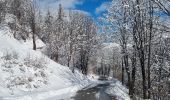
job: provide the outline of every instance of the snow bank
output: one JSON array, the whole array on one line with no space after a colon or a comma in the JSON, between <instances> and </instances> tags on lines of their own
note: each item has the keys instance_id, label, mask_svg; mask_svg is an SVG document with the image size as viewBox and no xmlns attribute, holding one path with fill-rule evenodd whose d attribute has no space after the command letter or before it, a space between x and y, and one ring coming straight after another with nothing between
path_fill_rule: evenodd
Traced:
<instances>
[{"instance_id":1,"label":"snow bank","mask_svg":"<svg viewBox=\"0 0 170 100\"><path fill-rule=\"evenodd\" d=\"M112 83L111 84L107 90L106 89L106 93L110 94L108 95L117 96L115 97L119 100L130 100L130 98L128 94L128 89L123 86L118 80L113 80L116 82Z\"/></svg>"},{"instance_id":2,"label":"snow bank","mask_svg":"<svg viewBox=\"0 0 170 100\"><path fill-rule=\"evenodd\" d=\"M73 93L82 88L85 86L89 85L91 82L88 78L77 71L75 71L74 75L69 69L69 68L56 63L44 55L39 51L33 51L31 47L32 45L32 41L30 40L25 43L23 41L19 41L13 38L13 36L10 31L8 27L2 27L1 25L0 32L0 67L0 100L46 100L44 99L52 100L52 97L55 97L55 100L58 99L62 99L70 97L71 95L70 92ZM38 42L39 47L44 46L44 45L39 39ZM70 95L65 95L69 93Z\"/></svg>"}]
</instances>

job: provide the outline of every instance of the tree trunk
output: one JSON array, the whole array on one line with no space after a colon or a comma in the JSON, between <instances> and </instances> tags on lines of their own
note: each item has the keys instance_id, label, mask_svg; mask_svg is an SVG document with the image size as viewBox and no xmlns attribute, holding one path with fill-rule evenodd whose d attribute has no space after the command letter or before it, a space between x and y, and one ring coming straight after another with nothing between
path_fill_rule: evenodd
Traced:
<instances>
[{"instance_id":1,"label":"tree trunk","mask_svg":"<svg viewBox=\"0 0 170 100\"><path fill-rule=\"evenodd\" d=\"M149 2L150 8L150 27L149 40L149 44L148 57L148 99L151 99L151 92L150 88L151 90L151 84L150 75L150 71L151 63L150 65L151 59L150 61L151 57L151 45L152 35L152 31L153 23L152 25L153 21L152 23L153 17L153 8L151 3L152 1Z\"/></svg>"},{"instance_id":2,"label":"tree trunk","mask_svg":"<svg viewBox=\"0 0 170 100\"><path fill-rule=\"evenodd\" d=\"M122 58L122 85L124 85L124 63Z\"/></svg>"},{"instance_id":3,"label":"tree trunk","mask_svg":"<svg viewBox=\"0 0 170 100\"><path fill-rule=\"evenodd\" d=\"M33 15L31 22L32 33L33 45L33 50L36 50L36 43L35 34L36 34L35 31L36 33L35 26L36 28L35 21L35 17Z\"/></svg>"},{"instance_id":4,"label":"tree trunk","mask_svg":"<svg viewBox=\"0 0 170 100\"><path fill-rule=\"evenodd\" d=\"M134 98L135 86L136 70L136 49L134 47L134 53L132 59L132 73L131 77L132 77L131 81L131 85L130 90L131 88L131 95L130 93L131 98Z\"/></svg>"},{"instance_id":5,"label":"tree trunk","mask_svg":"<svg viewBox=\"0 0 170 100\"><path fill-rule=\"evenodd\" d=\"M54 59L57 63L58 61L58 53L54 54Z\"/></svg>"},{"instance_id":6,"label":"tree trunk","mask_svg":"<svg viewBox=\"0 0 170 100\"><path fill-rule=\"evenodd\" d=\"M125 67L128 79L128 84L129 90L129 94L131 94L131 88L130 90L131 85L131 81L130 72L129 68L128 57L127 53L125 53L124 60Z\"/></svg>"},{"instance_id":7,"label":"tree trunk","mask_svg":"<svg viewBox=\"0 0 170 100\"><path fill-rule=\"evenodd\" d=\"M70 44L70 49L69 47L70 51L69 49L68 61L68 67L70 67L70 63L72 60L73 50L71 42Z\"/></svg>"},{"instance_id":8,"label":"tree trunk","mask_svg":"<svg viewBox=\"0 0 170 100\"><path fill-rule=\"evenodd\" d=\"M143 98L146 99L147 99L147 92L146 83L146 79L145 66L144 52L142 49L142 47L140 51L142 51L140 53L142 54L139 54L140 56L139 55L140 59L140 63L142 72L142 76L143 84L142 82L143 88Z\"/></svg>"},{"instance_id":9,"label":"tree trunk","mask_svg":"<svg viewBox=\"0 0 170 100\"><path fill-rule=\"evenodd\" d=\"M35 33L33 33L33 50L36 50L36 42L35 37Z\"/></svg>"}]
</instances>

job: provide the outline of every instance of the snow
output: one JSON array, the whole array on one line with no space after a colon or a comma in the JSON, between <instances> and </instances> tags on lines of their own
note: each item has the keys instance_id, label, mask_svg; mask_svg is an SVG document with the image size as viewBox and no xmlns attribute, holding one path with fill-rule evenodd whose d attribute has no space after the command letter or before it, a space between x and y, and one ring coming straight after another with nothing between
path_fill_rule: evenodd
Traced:
<instances>
[{"instance_id":1,"label":"snow","mask_svg":"<svg viewBox=\"0 0 170 100\"><path fill-rule=\"evenodd\" d=\"M104 46L103 50L104 49L111 49L116 48L120 48L120 45L117 43L105 43L103 44Z\"/></svg>"},{"instance_id":2,"label":"snow","mask_svg":"<svg viewBox=\"0 0 170 100\"><path fill-rule=\"evenodd\" d=\"M5 17L5 22L7 23L11 23L15 22L14 18L15 20L15 16L12 14L7 13Z\"/></svg>"},{"instance_id":3,"label":"snow","mask_svg":"<svg viewBox=\"0 0 170 100\"><path fill-rule=\"evenodd\" d=\"M25 42L14 39L9 28L7 27L1 27L0 30L0 57L3 59L0 59L0 91L0 100L52 100L52 97L55 97L55 100L57 99L61 99L68 98L78 90L90 84L91 84L92 80L88 79L88 78L77 71L74 72L76 73L72 73L69 68L56 63L44 55L39 51L33 51L31 42L32 43L31 39ZM38 42L38 47L44 46L44 45L39 39ZM37 67L39 63L37 62L42 62L44 67L41 68ZM12 57L10 60L6 60L5 57L7 55L11 55ZM13 57L15 54L17 55L17 59ZM30 63L32 65L30 65L26 63Z\"/></svg>"},{"instance_id":4,"label":"snow","mask_svg":"<svg viewBox=\"0 0 170 100\"><path fill-rule=\"evenodd\" d=\"M106 93L110 94L108 95L117 96L115 97L119 100L131 100L128 94L128 89L124 87L121 83L122 82L117 81L119 80L114 79L115 82L111 83L111 84L107 90L106 89Z\"/></svg>"}]
</instances>

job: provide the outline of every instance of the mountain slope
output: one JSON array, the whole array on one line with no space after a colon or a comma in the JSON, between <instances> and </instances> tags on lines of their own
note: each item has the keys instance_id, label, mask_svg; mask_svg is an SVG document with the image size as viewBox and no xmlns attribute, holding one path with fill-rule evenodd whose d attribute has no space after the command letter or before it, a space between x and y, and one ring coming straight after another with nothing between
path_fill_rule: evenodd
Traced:
<instances>
[{"instance_id":1,"label":"mountain slope","mask_svg":"<svg viewBox=\"0 0 170 100\"><path fill-rule=\"evenodd\" d=\"M1 27L0 30L0 67L0 99L2 100L6 100L10 99L15 100L33 100L37 99L39 100L48 98L48 96L57 95L62 95L57 97L66 98L66 96L61 96L64 94L69 92L73 92L87 85L91 82L88 78L84 76L77 71L75 71L74 75L69 69L69 68L56 63L44 55L39 51L35 51L31 50L31 40L24 43L23 41L19 41L13 38L13 37L9 28L7 27ZM43 44L40 40L37 45L41 46Z\"/></svg>"}]
</instances>

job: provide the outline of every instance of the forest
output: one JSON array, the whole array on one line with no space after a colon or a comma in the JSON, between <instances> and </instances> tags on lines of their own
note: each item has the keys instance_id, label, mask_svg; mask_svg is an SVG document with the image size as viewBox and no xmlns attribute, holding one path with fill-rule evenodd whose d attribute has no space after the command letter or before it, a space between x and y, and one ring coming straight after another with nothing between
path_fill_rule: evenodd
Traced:
<instances>
[{"instance_id":1,"label":"forest","mask_svg":"<svg viewBox=\"0 0 170 100\"><path fill-rule=\"evenodd\" d=\"M64 66L67 66L72 73L74 73L78 70L82 74L86 76L93 74L100 77L110 78L114 78L121 82L122 85L127 88L130 99L135 100L145 99L152 100L170 100L170 0L112 0L105 8L106 11L96 19L90 15L75 9L65 9L62 4L58 4L57 12L53 12L48 6L44 12L39 8L38 0L0 0L0 31L3 26L9 27L11 36L18 41L22 41L26 42L31 40L32 47L31 49L35 51L39 51L53 61ZM44 46L38 46L37 40L43 41ZM0 43L0 44L4 45L6 44ZM6 55L7 58L10 55ZM39 63L44 63L40 61Z\"/></svg>"}]
</instances>

